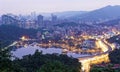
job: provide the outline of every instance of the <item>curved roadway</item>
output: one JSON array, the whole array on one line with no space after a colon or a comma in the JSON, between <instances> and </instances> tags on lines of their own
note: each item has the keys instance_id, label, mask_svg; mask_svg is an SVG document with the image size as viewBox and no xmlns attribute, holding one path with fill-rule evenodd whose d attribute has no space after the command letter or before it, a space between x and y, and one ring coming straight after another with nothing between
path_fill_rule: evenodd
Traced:
<instances>
[{"instance_id":1,"label":"curved roadway","mask_svg":"<svg viewBox=\"0 0 120 72\"><path fill-rule=\"evenodd\" d=\"M93 62L99 59L104 59L102 58L108 57L109 52L112 51L111 45L110 47L107 43L107 42L104 41L106 40L101 40L101 41L106 47L107 51L104 52L99 54L88 56L77 58L80 60L78 61L82 63L82 72L89 72L90 68L90 64L91 66L93 64L92 62L93 60ZM10 45L7 47L5 47L5 49L11 46L13 46L18 43L16 41L14 42ZM102 60L101 62L103 62ZM105 48L105 47L104 46L104 48ZM96 62L96 64L97 64L97 63Z\"/></svg>"},{"instance_id":2,"label":"curved roadway","mask_svg":"<svg viewBox=\"0 0 120 72\"><path fill-rule=\"evenodd\" d=\"M99 54L96 54L97 55L85 56L85 57L80 57L80 58L78 58L80 63L81 62L82 63L82 72L89 72L90 71L90 65L92 65L92 64L97 64L101 62L101 63L106 60L105 59L107 59L108 62L109 62L109 58L108 56L110 51L112 51L112 49L111 46L109 46L105 40L101 40L101 42L106 46L107 49L107 51L104 52ZM101 59L103 59L101 60ZM96 61L96 62L95 62ZM95 63L94 62L95 62Z\"/></svg>"}]
</instances>

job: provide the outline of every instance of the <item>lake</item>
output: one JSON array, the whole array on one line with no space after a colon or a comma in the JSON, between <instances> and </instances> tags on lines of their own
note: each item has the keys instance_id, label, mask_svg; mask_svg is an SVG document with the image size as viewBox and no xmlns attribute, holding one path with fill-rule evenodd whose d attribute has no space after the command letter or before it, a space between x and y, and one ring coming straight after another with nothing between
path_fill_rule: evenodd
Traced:
<instances>
[{"instance_id":1,"label":"lake","mask_svg":"<svg viewBox=\"0 0 120 72\"><path fill-rule=\"evenodd\" d=\"M16 51L11 51L11 53L15 56L19 58L23 58L21 57L27 55L32 54L30 55L34 54L37 49L40 51L42 51L43 54L54 54L52 53L62 54L62 49L60 48L42 48L38 46L26 46L28 47L24 47L16 49ZM77 53L68 52L66 53L69 57L72 56L73 58L77 58L87 56L91 56L87 54L83 54Z\"/></svg>"}]
</instances>

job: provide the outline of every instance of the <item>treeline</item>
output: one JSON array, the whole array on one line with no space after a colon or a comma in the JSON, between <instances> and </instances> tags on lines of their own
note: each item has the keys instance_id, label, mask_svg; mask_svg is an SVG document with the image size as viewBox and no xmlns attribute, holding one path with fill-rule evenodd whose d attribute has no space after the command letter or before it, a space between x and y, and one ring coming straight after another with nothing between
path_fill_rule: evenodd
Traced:
<instances>
[{"instance_id":1,"label":"treeline","mask_svg":"<svg viewBox=\"0 0 120 72\"><path fill-rule=\"evenodd\" d=\"M98 66L96 65L91 68L90 72L120 72L120 68L116 68L112 67L115 65L111 64L107 64L109 65L102 66Z\"/></svg>"},{"instance_id":2,"label":"treeline","mask_svg":"<svg viewBox=\"0 0 120 72\"><path fill-rule=\"evenodd\" d=\"M91 71L89 72L120 72L120 49L115 49L115 50L109 53L109 57L110 63L106 64L104 63L100 65L96 65L92 66Z\"/></svg>"},{"instance_id":3,"label":"treeline","mask_svg":"<svg viewBox=\"0 0 120 72\"><path fill-rule=\"evenodd\" d=\"M72 26L73 27L78 26L78 24L73 22L66 22L59 24L53 26L63 27L67 27Z\"/></svg>"},{"instance_id":4,"label":"treeline","mask_svg":"<svg viewBox=\"0 0 120 72\"><path fill-rule=\"evenodd\" d=\"M120 64L120 48L116 48L116 49L109 53L109 58L111 62L111 63L116 64ZM120 45L120 35L116 35L118 36L114 36L106 40L109 42L112 43L116 43Z\"/></svg>"},{"instance_id":5,"label":"treeline","mask_svg":"<svg viewBox=\"0 0 120 72\"><path fill-rule=\"evenodd\" d=\"M90 72L120 72L120 47L118 50L116 47L116 49L112 51L109 53L109 57L110 63L106 64L100 64L103 66L101 66L97 65L99 66L95 65L92 67ZM120 44L120 35L116 35L118 36L114 36L106 40L109 42L112 43L116 43Z\"/></svg>"},{"instance_id":6,"label":"treeline","mask_svg":"<svg viewBox=\"0 0 120 72\"><path fill-rule=\"evenodd\" d=\"M40 53L37 49L36 52L32 55L27 55L22 58L23 59L17 59L17 58L14 60L9 59L11 58L11 54L10 54L9 50L5 49L7 50L2 51L2 48L0 48L0 72L80 72L81 68L81 64L77 61L79 60L71 57L66 56L68 55L61 55L53 54L49 54L43 55L41 51Z\"/></svg>"},{"instance_id":7,"label":"treeline","mask_svg":"<svg viewBox=\"0 0 120 72\"><path fill-rule=\"evenodd\" d=\"M120 48L116 48L116 49L109 53L109 58L111 62L111 63L116 64L120 64ZM115 43L120 44L120 35L116 35L118 36L114 36L107 40L111 43Z\"/></svg>"},{"instance_id":8,"label":"treeline","mask_svg":"<svg viewBox=\"0 0 120 72\"><path fill-rule=\"evenodd\" d=\"M10 25L1 25L0 28L0 40L4 41L7 40L11 40L9 41L14 40L18 40L21 36L26 35L32 37L36 37L37 30L33 29L26 29L20 28L16 26Z\"/></svg>"},{"instance_id":9,"label":"treeline","mask_svg":"<svg viewBox=\"0 0 120 72\"><path fill-rule=\"evenodd\" d=\"M20 28L16 26L10 25L1 25L0 28L0 43L3 47L9 45L11 43L16 40L20 40L18 39L24 35L29 36L31 38L35 38L36 36L37 30L33 29L26 29ZM3 45L4 45L5 46L3 46Z\"/></svg>"},{"instance_id":10,"label":"treeline","mask_svg":"<svg viewBox=\"0 0 120 72\"><path fill-rule=\"evenodd\" d=\"M109 42L112 43L116 43L120 44L120 35L116 35L118 36L114 36L106 40Z\"/></svg>"},{"instance_id":11,"label":"treeline","mask_svg":"<svg viewBox=\"0 0 120 72\"><path fill-rule=\"evenodd\" d=\"M120 64L120 49L115 49L115 50L109 53L109 58L111 62L111 63L116 64Z\"/></svg>"}]
</instances>

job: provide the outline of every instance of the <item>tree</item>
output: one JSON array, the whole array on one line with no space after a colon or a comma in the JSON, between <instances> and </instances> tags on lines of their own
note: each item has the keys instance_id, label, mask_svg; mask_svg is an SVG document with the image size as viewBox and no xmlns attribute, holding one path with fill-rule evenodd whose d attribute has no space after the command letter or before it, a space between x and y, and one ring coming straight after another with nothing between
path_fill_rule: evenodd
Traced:
<instances>
[{"instance_id":1,"label":"tree","mask_svg":"<svg viewBox=\"0 0 120 72\"><path fill-rule=\"evenodd\" d=\"M9 49L7 49L1 48L1 43L0 46L0 72L5 72L10 71L8 72L12 71L10 70L12 63L10 59L11 55L9 51Z\"/></svg>"},{"instance_id":2,"label":"tree","mask_svg":"<svg viewBox=\"0 0 120 72\"><path fill-rule=\"evenodd\" d=\"M120 72L120 69L113 69L111 65L109 63L107 66L103 67L97 66L93 66L90 71L91 72Z\"/></svg>"},{"instance_id":3,"label":"tree","mask_svg":"<svg viewBox=\"0 0 120 72\"><path fill-rule=\"evenodd\" d=\"M35 38L37 33L37 30L35 29L26 29L20 28L16 26L8 25L1 25L0 28L0 41L11 41L18 40L21 36L25 35L30 37L31 38Z\"/></svg>"},{"instance_id":4,"label":"tree","mask_svg":"<svg viewBox=\"0 0 120 72\"><path fill-rule=\"evenodd\" d=\"M58 61L52 61L54 62L49 62L43 65L37 72L71 72L71 69L70 69L66 66L60 62Z\"/></svg>"},{"instance_id":5,"label":"tree","mask_svg":"<svg viewBox=\"0 0 120 72\"><path fill-rule=\"evenodd\" d=\"M109 53L109 58L111 62L112 63L116 64L120 64L120 49L115 49L115 50Z\"/></svg>"},{"instance_id":6,"label":"tree","mask_svg":"<svg viewBox=\"0 0 120 72\"><path fill-rule=\"evenodd\" d=\"M14 66L16 65L21 69L26 72L37 72L35 71L40 72L79 72L80 68L81 70L81 64L77 61L79 60L71 57L69 57L66 55L51 54L47 54L43 55L41 51L40 53L37 49L36 52L32 55L27 55L25 56L21 59L17 59L12 62L15 64Z\"/></svg>"}]
</instances>

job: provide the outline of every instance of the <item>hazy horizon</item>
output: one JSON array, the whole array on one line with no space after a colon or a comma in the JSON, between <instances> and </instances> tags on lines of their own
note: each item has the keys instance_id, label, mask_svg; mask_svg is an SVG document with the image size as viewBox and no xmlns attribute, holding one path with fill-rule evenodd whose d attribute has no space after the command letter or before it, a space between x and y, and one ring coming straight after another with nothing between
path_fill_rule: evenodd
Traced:
<instances>
[{"instance_id":1,"label":"hazy horizon","mask_svg":"<svg viewBox=\"0 0 120 72\"><path fill-rule=\"evenodd\" d=\"M116 0L108 0L110 1L106 0L83 0L85 1L81 0L0 0L0 14L10 13L19 14L30 14L32 12L41 13L45 12L46 13L58 12L69 11L89 11L104 7L108 5L120 5L120 1Z\"/></svg>"}]
</instances>

